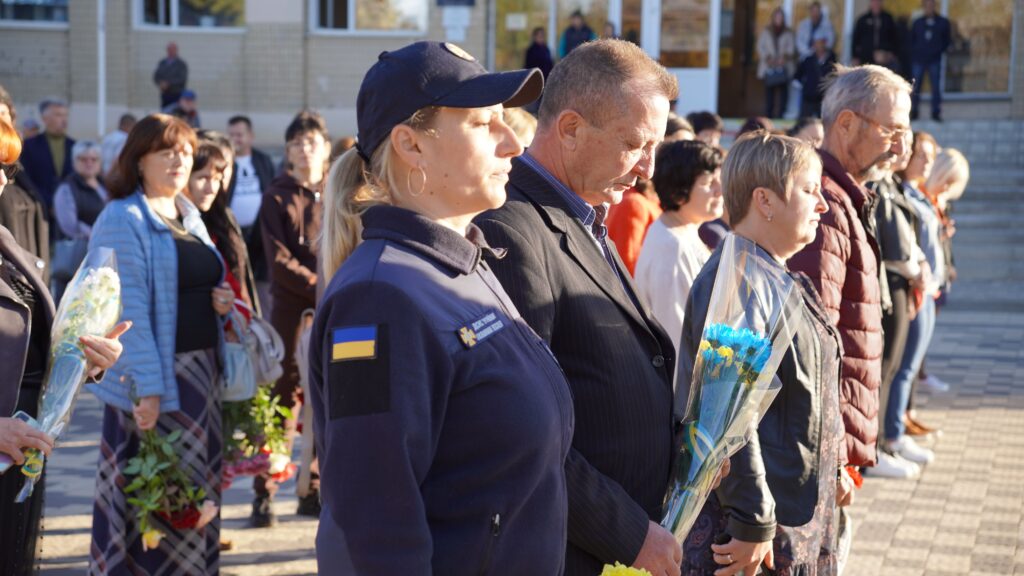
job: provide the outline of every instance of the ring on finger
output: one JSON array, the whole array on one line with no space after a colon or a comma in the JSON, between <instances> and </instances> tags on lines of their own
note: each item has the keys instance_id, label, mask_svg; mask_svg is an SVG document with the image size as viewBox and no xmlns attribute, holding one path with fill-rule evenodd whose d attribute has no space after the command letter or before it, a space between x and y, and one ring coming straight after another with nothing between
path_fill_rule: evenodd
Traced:
<instances>
[{"instance_id":1,"label":"ring on finger","mask_svg":"<svg viewBox=\"0 0 1024 576\"><path fill-rule=\"evenodd\" d=\"M728 563L730 564L734 563L731 553L725 555Z\"/></svg>"}]
</instances>

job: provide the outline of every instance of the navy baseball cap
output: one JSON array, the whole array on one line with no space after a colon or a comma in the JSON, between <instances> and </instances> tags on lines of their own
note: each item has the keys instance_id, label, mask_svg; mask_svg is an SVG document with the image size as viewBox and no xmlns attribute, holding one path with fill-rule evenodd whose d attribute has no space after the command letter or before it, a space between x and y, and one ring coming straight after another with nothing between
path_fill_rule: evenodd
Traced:
<instances>
[{"instance_id":1,"label":"navy baseball cap","mask_svg":"<svg viewBox=\"0 0 1024 576\"><path fill-rule=\"evenodd\" d=\"M456 45L444 42L421 41L394 51L380 53L377 61L364 76L357 99L358 152L368 163L372 154L389 135L394 127L406 121L417 111L428 106L438 106L460 108L476 108L503 104L507 107L519 107L535 101L543 90L543 76L539 69L519 70L506 72L490 73L472 56Z\"/></svg>"}]
</instances>

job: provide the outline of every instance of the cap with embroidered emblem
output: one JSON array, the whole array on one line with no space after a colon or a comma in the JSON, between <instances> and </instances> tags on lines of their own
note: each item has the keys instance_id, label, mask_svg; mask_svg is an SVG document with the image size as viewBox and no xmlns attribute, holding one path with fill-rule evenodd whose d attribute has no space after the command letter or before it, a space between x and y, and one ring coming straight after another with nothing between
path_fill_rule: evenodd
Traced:
<instances>
[{"instance_id":1,"label":"cap with embroidered emblem","mask_svg":"<svg viewBox=\"0 0 1024 576\"><path fill-rule=\"evenodd\" d=\"M395 126L408 120L417 111L430 106L462 108L478 108L502 104L508 107L519 107L535 101L543 90L543 77L539 69L535 69L490 73L470 54L457 45L445 42L423 41L409 45L398 50L381 53L377 61L365 75L357 98L358 152L367 162Z\"/></svg>"}]
</instances>

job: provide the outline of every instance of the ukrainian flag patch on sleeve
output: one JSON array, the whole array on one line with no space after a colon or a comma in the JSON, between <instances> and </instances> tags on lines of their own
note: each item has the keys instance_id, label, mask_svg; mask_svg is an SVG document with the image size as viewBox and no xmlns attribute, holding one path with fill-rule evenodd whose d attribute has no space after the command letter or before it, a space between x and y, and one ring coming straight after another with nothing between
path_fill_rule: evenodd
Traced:
<instances>
[{"instance_id":1,"label":"ukrainian flag patch on sleeve","mask_svg":"<svg viewBox=\"0 0 1024 576\"><path fill-rule=\"evenodd\" d=\"M336 328L332 329L332 341L331 362L371 359L376 358L377 354L378 326L374 325L360 326Z\"/></svg>"}]
</instances>

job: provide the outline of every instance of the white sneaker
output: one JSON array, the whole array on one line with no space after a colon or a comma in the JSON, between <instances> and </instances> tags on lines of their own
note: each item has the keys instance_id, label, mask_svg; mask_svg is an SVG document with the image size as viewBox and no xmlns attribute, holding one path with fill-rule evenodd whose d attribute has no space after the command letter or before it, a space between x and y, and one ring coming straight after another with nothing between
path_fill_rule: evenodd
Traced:
<instances>
[{"instance_id":1,"label":"white sneaker","mask_svg":"<svg viewBox=\"0 0 1024 576\"><path fill-rule=\"evenodd\" d=\"M920 473L920 467L916 464L904 459L899 456L890 454L880 450L878 453L878 460L875 466L863 469L866 476L882 478L905 479L912 479L918 477Z\"/></svg>"},{"instance_id":2,"label":"white sneaker","mask_svg":"<svg viewBox=\"0 0 1024 576\"><path fill-rule=\"evenodd\" d=\"M934 452L917 444L915 440L908 435L903 435L897 440L888 442L888 447L891 452L907 461L921 465L930 464L935 458Z\"/></svg>"},{"instance_id":3,"label":"white sneaker","mask_svg":"<svg viewBox=\"0 0 1024 576\"><path fill-rule=\"evenodd\" d=\"M950 385L933 375L929 374L926 378L920 380L919 384L929 391L936 392L948 392L950 389Z\"/></svg>"}]
</instances>

